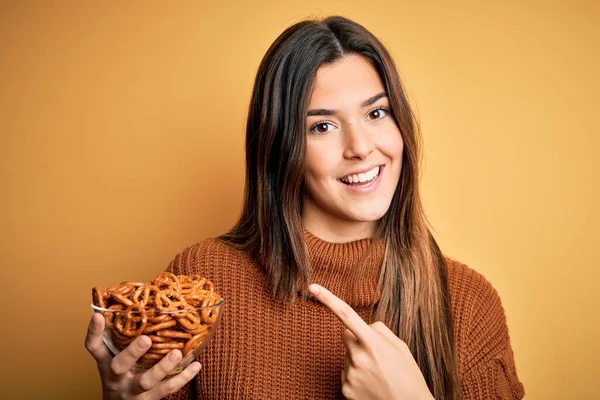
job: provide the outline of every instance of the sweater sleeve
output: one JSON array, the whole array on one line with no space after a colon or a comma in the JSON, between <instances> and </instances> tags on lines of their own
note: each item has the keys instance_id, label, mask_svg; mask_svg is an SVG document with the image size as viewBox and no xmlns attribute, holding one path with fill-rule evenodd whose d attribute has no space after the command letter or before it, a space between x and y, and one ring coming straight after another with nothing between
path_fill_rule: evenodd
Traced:
<instances>
[{"instance_id":1,"label":"sweater sleeve","mask_svg":"<svg viewBox=\"0 0 600 400\"><path fill-rule=\"evenodd\" d=\"M175 258L171 261L166 270L176 275L190 275L195 272L191 272L197 268L198 258L198 244L187 248L182 252L175 256ZM177 391L165 397L166 400L193 400L197 399L196 392L196 381L197 377L194 378Z\"/></svg>"},{"instance_id":2,"label":"sweater sleeve","mask_svg":"<svg viewBox=\"0 0 600 400\"><path fill-rule=\"evenodd\" d=\"M465 399L496 399L511 400L524 398L524 388L517 375L513 352L511 345L505 313L498 293L483 276L473 271L471 286L473 290L471 313L466 330L466 339L464 345L464 366L462 380L462 387Z\"/></svg>"}]
</instances>

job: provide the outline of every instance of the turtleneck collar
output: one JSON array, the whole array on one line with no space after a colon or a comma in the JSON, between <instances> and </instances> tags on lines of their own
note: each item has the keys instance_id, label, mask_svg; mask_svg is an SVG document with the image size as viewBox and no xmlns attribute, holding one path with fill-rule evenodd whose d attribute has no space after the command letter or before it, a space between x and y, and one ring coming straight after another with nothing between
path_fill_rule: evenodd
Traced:
<instances>
[{"instance_id":1,"label":"turtleneck collar","mask_svg":"<svg viewBox=\"0 0 600 400\"><path fill-rule=\"evenodd\" d=\"M376 304L380 299L379 279L384 253L384 247L383 242L369 238L361 239L345 243L333 243L325 241L304 230L304 238L310 262L310 283L316 283L328 289L333 293L352 307L368 307Z\"/></svg>"}]
</instances>

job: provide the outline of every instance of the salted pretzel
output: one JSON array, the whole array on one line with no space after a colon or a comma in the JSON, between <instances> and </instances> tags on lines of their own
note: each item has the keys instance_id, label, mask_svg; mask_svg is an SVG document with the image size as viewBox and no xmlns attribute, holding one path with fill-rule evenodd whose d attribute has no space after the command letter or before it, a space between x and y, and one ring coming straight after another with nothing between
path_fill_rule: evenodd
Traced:
<instances>
[{"instance_id":1,"label":"salted pretzel","mask_svg":"<svg viewBox=\"0 0 600 400\"><path fill-rule=\"evenodd\" d=\"M105 334L120 352L137 337L143 334L148 336L152 342L150 349L139 359L150 367L161 359L173 349L181 350L184 358L193 357L194 351L205 344L214 331L220 312L218 307L212 307L222 302L222 297L215 292L213 283L199 275L178 275L168 272L163 272L154 277L150 283L134 282L124 282L110 286L105 290L95 286L92 290L92 301L104 316L106 321Z\"/></svg>"},{"instance_id":2,"label":"salted pretzel","mask_svg":"<svg viewBox=\"0 0 600 400\"><path fill-rule=\"evenodd\" d=\"M145 330L147 323L147 315L143 306L132 304L124 312L118 312L115 318L114 326L119 333L125 336L130 337L138 336Z\"/></svg>"}]
</instances>

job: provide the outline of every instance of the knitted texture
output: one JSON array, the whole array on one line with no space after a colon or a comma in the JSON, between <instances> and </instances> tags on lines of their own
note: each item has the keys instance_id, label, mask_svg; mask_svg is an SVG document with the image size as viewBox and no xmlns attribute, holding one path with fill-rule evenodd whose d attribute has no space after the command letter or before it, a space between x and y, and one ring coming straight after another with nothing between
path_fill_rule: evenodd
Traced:
<instances>
[{"instance_id":1,"label":"knitted texture","mask_svg":"<svg viewBox=\"0 0 600 400\"><path fill-rule=\"evenodd\" d=\"M297 301L288 307L273 299L267 272L245 253L233 249L216 239L208 239L186 249L174 258L167 270L176 274L200 274L213 282L216 289L226 300L219 330L199 358L202 368L197 377L177 392L167 397L167 400L200 399L342 399L341 376L344 363L343 325L329 309L312 299ZM480 274L455 261L447 259L459 375L465 399L521 399L525 393L516 373L504 312L496 291ZM367 323L371 323L371 308L379 299L378 279L383 255L383 246L368 239L345 243L328 243L305 231L305 241L311 264L310 282L323 285L355 309Z\"/></svg>"}]
</instances>

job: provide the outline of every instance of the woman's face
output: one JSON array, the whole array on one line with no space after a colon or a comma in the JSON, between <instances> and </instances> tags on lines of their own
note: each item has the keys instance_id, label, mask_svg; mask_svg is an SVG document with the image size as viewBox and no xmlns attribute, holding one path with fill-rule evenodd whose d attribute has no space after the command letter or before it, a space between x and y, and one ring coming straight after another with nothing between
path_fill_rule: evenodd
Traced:
<instances>
[{"instance_id":1,"label":"woman's face","mask_svg":"<svg viewBox=\"0 0 600 400\"><path fill-rule=\"evenodd\" d=\"M349 55L334 63L320 67L317 72L313 92L309 103L307 119L306 180L307 192L304 197L303 220L306 229L325 238L354 240L351 236L372 235L375 224L388 210L400 177L403 147L402 137L389 109L390 105L384 86L375 69L361 56Z\"/></svg>"}]
</instances>

